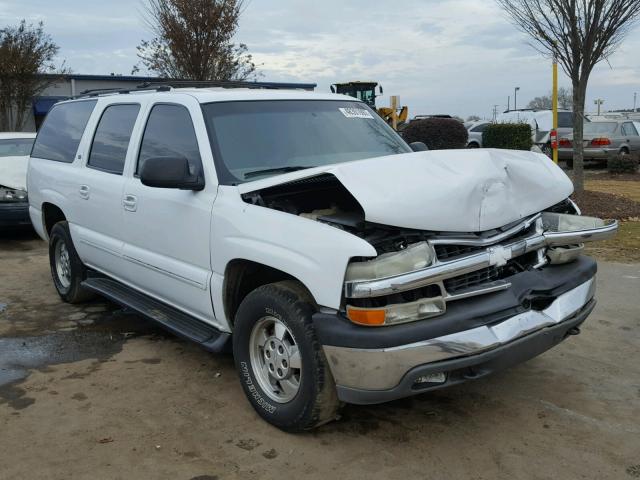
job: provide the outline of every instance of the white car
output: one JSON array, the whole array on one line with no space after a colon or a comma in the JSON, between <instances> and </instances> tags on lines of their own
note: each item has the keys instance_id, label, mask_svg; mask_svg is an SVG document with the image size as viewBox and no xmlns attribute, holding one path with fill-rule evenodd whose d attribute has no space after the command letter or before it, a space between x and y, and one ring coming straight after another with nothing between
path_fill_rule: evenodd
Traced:
<instances>
[{"instance_id":1,"label":"white car","mask_svg":"<svg viewBox=\"0 0 640 480\"><path fill-rule=\"evenodd\" d=\"M48 242L54 287L65 302L81 302L95 292L129 307L216 353L231 345L242 387L254 408L267 421L290 432L311 428L335 418L342 402L361 404L384 402L477 378L535 356L574 334L594 307L595 261L581 254L583 242L607 238L617 231L617 223L582 216L569 198L573 186L563 171L540 153L486 149L414 152L368 105L346 96L295 91L210 88L175 89L164 86L155 90L107 94L58 103L50 111L36 139L30 162L28 180L31 219L38 233Z\"/></svg>"},{"instance_id":2,"label":"white car","mask_svg":"<svg viewBox=\"0 0 640 480\"><path fill-rule=\"evenodd\" d=\"M477 121L464 125L467 129L468 133L468 139L467 148L481 148L483 145L482 141L482 137L483 133L487 126L491 124L491 122L485 121Z\"/></svg>"},{"instance_id":3,"label":"white car","mask_svg":"<svg viewBox=\"0 0 640 480\"><path fill-rule=\"evenodd\" d=\"M29 157L36 133L2 132L0 136L0 228L20 227L31 224L28 212L28 204L26 186L26 180Z\"/></svg>"},{"instance_id":4,"label":"white car","mask_svg":"<svg viewBox=\"0 0 640 480\"><path fill-rule=\"evenodd\" d=\"M553 128L553 112L550 110L534 110L525 109L521 110L506 111L497 116L496 123L526 123L530 125L532 134L532 141L533 145L538 147L545 154L550 157L552 153L550 137L550 133ZM573 114L571 111L561 110L558 113L558 119L557 138L559 139L567 136L573 133ZM589 122L586 118L584 122Z\"/></svg>"}]
</instances>

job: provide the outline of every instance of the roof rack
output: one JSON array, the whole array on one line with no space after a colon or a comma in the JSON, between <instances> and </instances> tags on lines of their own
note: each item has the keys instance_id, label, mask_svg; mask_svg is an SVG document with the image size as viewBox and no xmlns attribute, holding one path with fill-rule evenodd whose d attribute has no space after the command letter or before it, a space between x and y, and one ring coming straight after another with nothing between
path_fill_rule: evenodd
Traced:
<instances>
[{"instance_id":1,"label":"roof rack","mask_svg":"<svg viewBox=\"0 0 640 480\"><path fill-rule=\"evenodd\" d=\"M124 94L145 91L169 91L173 88L238 88L261 89L293 89L312 90L318 85L314 84L286 83L272 82L225 81L174 80L160 80L145 82L133 88L111 88L91 89L82 91L78 97L93 97L101 95L114 94Z\"/></svg>"},{"instance_id":2,"label":"roof rack","mask_svg":"<svg viewBox=\"0 0 640 480\"><path fill-rule=\"evenodd\" d=\"M90 89L82 91L77 97L93 97L101 95L112 94L125 94L134 92L147 91L169 91L172 87L168 85L161 85L150 87L145 84L141 84L133 88L110 88Z\"/></svg>"},{"instance_id":3,"label":"roof rack","mask_svg":"<svg viewBox=\"0 0 640 480\"><path fill-rule=\"evenodd\" d=\"M145 82L139 87L146 88L164 86L169 86L173 88L209 88L213 87L222 88L238 88L261 89L304 89L306 90L315 88L318 84L284 83L277 82L239 81L228 80L214 81L188 80L158 80L160 81Z\"/></svg>"}]
</instances>

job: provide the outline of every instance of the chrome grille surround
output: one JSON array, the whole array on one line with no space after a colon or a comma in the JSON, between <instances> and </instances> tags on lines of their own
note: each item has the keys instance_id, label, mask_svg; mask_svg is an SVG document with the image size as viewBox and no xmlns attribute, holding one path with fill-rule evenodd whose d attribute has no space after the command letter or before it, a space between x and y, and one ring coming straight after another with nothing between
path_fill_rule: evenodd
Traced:
<instances>
[{"instance_id":1,"label":"chrome grille surround","mask_svg":"<svg viewBox=\"0 0 640 480\"><path fill-rule=\"evenodd\" d=\"M469 235L457 237L451 236L432 238L429 242L432 246L441 245L458 245L483 247L480 251L445 261L437 259L433 264L426 268L389 277L371 280L359 280L345 282L345 298L366 298L382 296L415 289L431 284L439 284L447 280L494 266L503 266L510 260L532 252L537 252L537 260L534 269L546 263L545 252L546 247L578 244L586 242L602 240L612 237L618 231L618 222L614 221L601 227L569 232L544 232L542 228L541 214L536 214L511 228L490 237L474 237ZM480 285L477 294L509 288L508 281L496 287L496 281L485 285ZM447 301L465 297L464 291L462 295L448 295ZM525 236L518 235L535 224L535 228ZM466 296L471 296L467 291Z\"/></svg>"}]
</instances>

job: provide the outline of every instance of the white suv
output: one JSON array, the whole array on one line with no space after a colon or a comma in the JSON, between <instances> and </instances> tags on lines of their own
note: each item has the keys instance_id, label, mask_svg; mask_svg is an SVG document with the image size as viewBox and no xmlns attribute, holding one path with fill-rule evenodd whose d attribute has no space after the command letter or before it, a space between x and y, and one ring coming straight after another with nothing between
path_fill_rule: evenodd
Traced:
<instances>
[{"instance_id":1,"label":"white suv","mask_svg":"<svg viewBox=\"0 0 640 480\"><path fill-rule=\"evenodd\" d=\"M581 216L569 198L573 186L563 172L543 155L527 152L490 150L414 151L366 105L350 97L303 92L243 89L166 88L98 95L56 104L49 114L36 139L29 165L28 182L31 221L41 236L49 242L51 271L56 289L66 302L82 302L95 292L138 311L172 331L217 352L231 345L243 388L258 414L284 430L308 429L335 418L340 402L365 404L391 400L472 379L535 356L575 333L594 306L595 261L581 255L582 243L613 236L618 224Z\"/></svg>"}]
</instances>

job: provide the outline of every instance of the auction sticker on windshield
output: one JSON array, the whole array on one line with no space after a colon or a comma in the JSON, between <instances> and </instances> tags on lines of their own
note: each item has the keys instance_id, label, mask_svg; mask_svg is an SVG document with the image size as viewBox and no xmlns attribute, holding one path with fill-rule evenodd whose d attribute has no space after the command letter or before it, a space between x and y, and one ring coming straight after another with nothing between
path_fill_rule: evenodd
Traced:
<instances>
[{"instance_id":1,"label":"auction sticker on windshield","mask_svg":"<svg viewBox=\"0 0 640 480\"><path fill-rule=\"evenodd\" d=\"M356 118L373 119L373 117L369 111L365 109L353 108L338 108L344 116L348 118Z\"/></svg>"}]
</instances>

